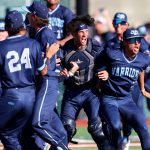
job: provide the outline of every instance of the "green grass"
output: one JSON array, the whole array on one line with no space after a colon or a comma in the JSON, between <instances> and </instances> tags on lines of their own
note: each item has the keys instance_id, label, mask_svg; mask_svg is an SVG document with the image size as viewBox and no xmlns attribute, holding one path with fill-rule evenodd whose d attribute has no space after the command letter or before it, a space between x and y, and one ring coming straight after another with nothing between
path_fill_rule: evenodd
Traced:
<instances>
[{"instance_id":1,"label":"green grass","mask_svg":"<svg viewBox=\"0 0 150 150\"><path fill-rule=\"evenodd\" d=\"M79 127L81 128L77 128L77 132L74 138L85 139L89 139L87 140L92 139L90 134L88 132L86 128L82 127L83 128ZM72 150L97 150L97 148L72 148ZM130 150L141 150L141 148L139 147L130 147ZM132 134L132 136L135 135L133 136L137 135L135 131L133 129ZM150 127L149 128L150 130Z\"/></svg>"},{"instance_id":2,"label":"green grass","mask_svg":"<svg viewBox=\"0 0 150 150\"><path fill-rule=\"evenodd\" d=\"M72 150L97 150L97 148L72 148ZM141 150L141 148L135 148L137 147L133 148L128 148L131 150Z\"/></svg>"}]
</instances>

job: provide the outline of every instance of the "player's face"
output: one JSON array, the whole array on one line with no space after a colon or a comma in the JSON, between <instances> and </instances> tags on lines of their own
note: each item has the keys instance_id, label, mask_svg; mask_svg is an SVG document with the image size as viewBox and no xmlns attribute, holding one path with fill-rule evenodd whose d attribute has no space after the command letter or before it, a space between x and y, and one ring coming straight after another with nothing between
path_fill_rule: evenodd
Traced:
<instances>
[{"instance_id":1,"label":"player's face","mask_svg":"<svg viewBox=\"0 0 150 150\"><path fill-rule=\"evenodd\" d=\"M141 38L132 38L124 41L124 45L126 49L126 53L127 53L131 56L135 56L139 51L141 40Z\"/></svg>"},{"instance_id":2,"label":"player's face","mask_svg":"<svg viewBox=\"0 0 150 150\"><path fill-rule=\"evenodd\" d=\"M75 40L76 41L78 41L76 42L82 46L85 46L87 44L87 40L89 33L88 29L84 29L82 30L81 30L73 34L73 36Z\"/></svg>"},{"instance_id":3,"label":"player's face","mask_svg":"<svg viewBox=\"0 0 150 150\"><path fill-rule=\"evenodd\" d=\"M0 41L1 41L5 40L8 36L8 32L6 31L0 31Z\"/></svg>"},{"instance_id":4,"label":"player's face","mask_svg":"<svg viewBox=\"0 0 150 150\"><path fill-rule=\"evenodd\" d=\"M57 4L61 1L59 0L46 0L48 4L53 5Z\"/></svg>"},{"instance_id":5,"label":"player's face","mask_svg":"<svg viewBox=\"0 0 150 150\"><path fill-rule=\"evenodd\" d=\"M105 32L103 31L106 31L106 25L100 22L96 22L94 27L95 31L98 35L100 35Z\"/></svg>"},{"instance_id":6,"label":"player's face","mask_svg":"<svg viewBox=\"0 0 150 150\"><path fill-rule=\"evenodd\" d=\"M124 22L121 22L118 24L113 23L113 25L117 34L122 35L123 35L123 33L127 30L128 26L128 23Z\"/></svg>"},{"instance_id":7,"label":"player's face","mask_svg":"<svg viewBox=\"0 0 150 150\"><path fill-rule=\"evenodd\" d=\"M31 13L29 13L28 12L27 17L31 26L34 27L35 25L35 21L34 23L35 19L34 20L35 16Z\"/></svg>"}]
</instances>

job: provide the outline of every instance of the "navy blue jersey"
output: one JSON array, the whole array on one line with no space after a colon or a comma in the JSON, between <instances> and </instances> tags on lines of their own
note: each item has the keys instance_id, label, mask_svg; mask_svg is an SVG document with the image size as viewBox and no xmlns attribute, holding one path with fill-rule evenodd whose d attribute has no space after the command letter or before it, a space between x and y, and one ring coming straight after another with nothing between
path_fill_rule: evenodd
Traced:
<instances>
[{"instance_id":1,"label":"navy blue jersey","mask_svg":"<svg viewBox=\"0 0 150 150\"><path fill-rule=\"evenodd\" d=\"M145 53L149 53L150 51L150 46L148 42L143 38L141 40L140 52Z\"/></svg>"},{"instance_id":2,"label":"navy blue jersey","mask_svg":"<svg viewBox=\"0 0 150 150\"><path fill-rule=\"evenodd\" d=\"M52 44L57 41L56 40L56 39L54 34L53 31L46 26L42 28L37 32L36 36L35 34L35 39L40 43L42 50L43 54L45 54L47 44L51 45ZM48 65L48 71L47 76L56 76L55 70L56 68L56 57L55 55L50 59L50 63Z\"/></svg>"},{"instance_id":3,"label":"navy blue jersey","mask_svg":"<svg viewBox=\"0 0 150 150\"><path fill-rule=\"evenodd\" d=\"M74 17L74 16L73 12L69 9L59 4L58 5L53 11L49 12L48 18L49 20L49 26L54 32L55 33L58 40L61 39L63 39L66 35L65 27L67 23L71 21Z\"/></svg>"},{"instance_id":4,"label":"navy blue jersey","mask_svg":"<svg viewBox=\"0 0 150 150\"><path fill-rule=\"evenodd\" d=\"M100 56L98 67L99 68L98 71L106 69L107 70L109 74L109 78L104 85L104 86L102 89L103 94L116 95L121 96L128 95L131 91L131 89L138 78L140 73L141 72L146 69L146 68L150 63L150 58L146 55L140 52L137 55L132 61L130 61L126 58L122 49L113 49L107 48ZM101 60L105 61L104 62L100 61Z\"/></svg>"},{"instance_id":5,"label":"navy blue jersey","mask_svg":"<svg viewBox=\"0 0 150 150\"><path fill-rule=\"evenodd\" d=\"M121 46L121 41L118 40L117 36L113 38L106 42L105 45L106 49L108 47L112 49L120 48ZM149 52L150 52L150 47L147 41L143 38L141 39L140 52L144 53Z\"/></svg>"},{"instance_id":6,"label":"navy blue jersey","mask_svg":"<svg viewBox=\"0 0 150 150\"><path fill-rule=\"evenodd\" d=\"M114 35L114 38L112 38L105 43L104 47L107 48L108 47L112 49L120 48L121 46L121 41L116 37L118 36Z\"/></svg>"},{"instance_id":7,"label":"navy blue jersey","mask_svg":"<svg viewBox=\"0 0 150 150\"><path fill-rule=\"evenodd\" d=\"M85 83L90 81L93 77L94 71L95 61L97 57L101 51L102 50L102 46L96 40L92 39L88 39L88 41L87 48L86 48L82 50L78 50L74 44L74 40L73 39L69 41L68 41L63 48L64 56L63 65L69 70L72 66L70 64L71 61L76 62L78 64L79 68L77 72L75 73L74 77L69 79L72 82L78 85L85 84Z\"/></svg>"},{"instance_id":8,"label":"navy blue jersey","mask_svg":"<svg viewBox=\"0 0 150 150\"><path fill-rule=\"evenodd\" d=\"M1 71L0 77L2 81L2 87L4 88L23 87L27 86L32 85L35 83L35 72L37 71L37 67L40 71L41 70L45 67L42 57L41 48L39 44L36 40L32 40L24 36L13 36L15 37L11 37L6 40L2 42L0 42L0 73Z\"/></svg>"}]
</instances>

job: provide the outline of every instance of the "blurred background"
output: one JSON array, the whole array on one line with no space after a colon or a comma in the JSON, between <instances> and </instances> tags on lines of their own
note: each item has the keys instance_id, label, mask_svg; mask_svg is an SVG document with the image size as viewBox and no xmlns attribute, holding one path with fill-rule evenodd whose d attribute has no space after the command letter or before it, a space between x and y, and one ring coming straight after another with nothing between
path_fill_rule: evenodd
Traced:
<instances>
[{"instance_id":1,"label":"blurred background","mask_svg":"<svg viewBox=\"0 0 150 150\"><path fill-rule=\"evenodd\" d=\"M89 14L95 18L103 25L104 25L104 29L106 32L106 21L110 21L111 22L113 17L116 12L122 12L126 13L128 17L128 21L130 26L137 27L141 25L146 25L148 26L150 32L150 8L149 10L150 4L150 0L60 0L62 5L63 5L69 8L75 13L78 15L82 15ZM33 1L34 0L0 0L0 19L4 19L6 12L10 10L16 10L20 11L24 16L26 12L24 12L21 8L22 6L26 6L30 5ZM90 135L86 132L87 122L86 116L85 115L83 111L81 111L78 121L78 130L77 134L74 138L87 139L91 139ZM144 102L144 109L146 113L146 117L148 118L149 126L150 124L150 112L147 108L147 105L145 99ZM62 97L60 97L58 107L60 111L60 109L61 101ZM137 138L136 134L133 131L132 137L133 137ZM110 27L109 31L113 31L112 27ZM134 140L137 141L137 139ZM41 0L36 0L39 1Z\"/></svg>"},{"instance_id":2,"label":"blurred background","mask_svg":"<svg viewBox=\"0 0 150 150\"><path fill-rule=\"evenodd\" d=\"M129 23L135 26L137 26L141 24L143 24L150 21L150 11L149 7L150 5L150 1L148 0L61 0L61 3L66 6L73 10L76 13L80 14L84 14L88 13L91 15L95 15L101 8L105 8L108 9L111 16L112 18L116 11L121 11L126 12L129 18ZM6 11L8 11L10 9L16 9L20 10L20 7L24 5L28 5L34 0L0 0L0 19L4 18Z\"/></svg>"}]
</instances>

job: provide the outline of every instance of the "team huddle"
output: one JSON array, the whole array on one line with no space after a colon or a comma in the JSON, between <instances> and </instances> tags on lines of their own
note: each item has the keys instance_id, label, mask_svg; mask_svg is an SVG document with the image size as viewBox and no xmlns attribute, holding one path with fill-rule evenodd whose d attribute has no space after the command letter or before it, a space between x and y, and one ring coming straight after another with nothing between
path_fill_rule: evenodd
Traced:
<instances>
[{"instance_id":1,"label":"team huddle","mask_svg":"<svg viewBox=\"0 0 150 150\"><path fill-rule=\"evenodd\" d=\"M15 10L8 12L5 17L5 30L8 34L7 38L0 41L0 71L1 87L0 110L0 138L5 150L45 150L45 143L50 144L50 150L69 150L68 146L69 142L76 143L72 138L76 133L76 120L81 109L85 110L88 120L88 130L97 146L98 150L127 150L126 144L128 143L132 128L136 131L140 139L142 150L150 150L150 135L146 124L146 120L143 112L137 104L137 95L141 94L145 97L150 98L150 94L145 87L145 71L150 64L150 53L147 42L138 30L134 28L129 28L126 14L121 12L115 14L113 20L113 25L116 33L108 39L102 44L89 35L89 27L94 25L94 18L88 15L82 16L77 16L69 9L59 4L60 0L45 0L46 3L35 1L29 6L22 8L27 11L25 22L21 13ZM64 88L60 114L58 113L56 104L59 96L60 87Z\"/></svg>"}]
</instances>

